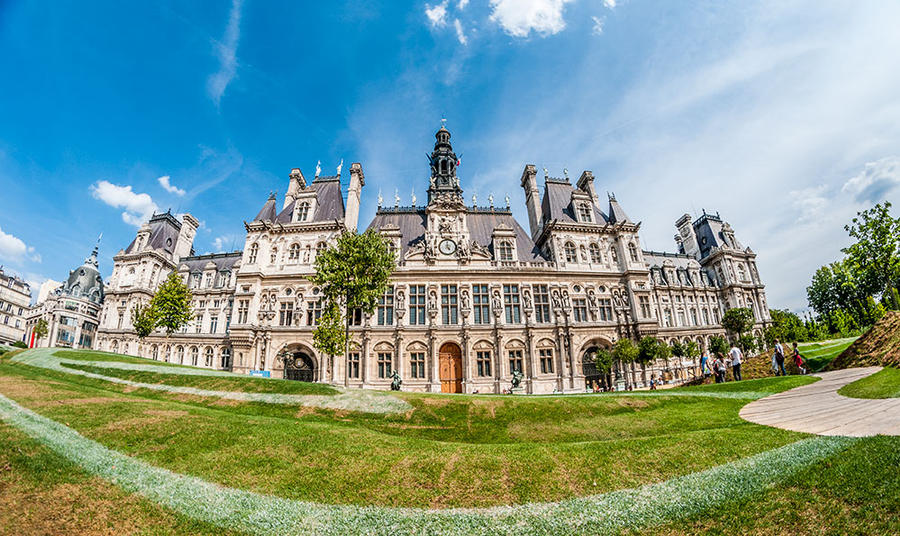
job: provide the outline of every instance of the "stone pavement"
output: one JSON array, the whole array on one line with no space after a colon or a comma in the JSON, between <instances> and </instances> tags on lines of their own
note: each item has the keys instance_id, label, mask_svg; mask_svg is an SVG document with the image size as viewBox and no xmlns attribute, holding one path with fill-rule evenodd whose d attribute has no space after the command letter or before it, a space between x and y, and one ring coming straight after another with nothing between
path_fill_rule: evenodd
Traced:
<instances>
[{"instance_id":1,"label":"stone pavement","mask_svg":"<svg viewBox=\"0 0 900 536\"><path fill-rule=\"evenodd\" d=\"M821 435L863 437L877 435L900 435L900 398L878 399L858 399L841 396L837 392L842 386L880 371L882 367L864 367L814 374L822 379L814 383L796 388L752 402L743 407L739 414L743 419L755 423L795 431Z\"/></svg>"}]
</instances>

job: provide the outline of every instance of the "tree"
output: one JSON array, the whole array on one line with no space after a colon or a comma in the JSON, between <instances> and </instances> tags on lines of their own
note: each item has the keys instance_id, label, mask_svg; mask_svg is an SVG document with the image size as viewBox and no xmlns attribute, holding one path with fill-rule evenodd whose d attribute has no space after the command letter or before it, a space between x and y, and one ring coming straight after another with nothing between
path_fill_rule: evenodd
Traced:
<instances>
[{"instance_id":1,"label":"tree","mask_svg":"<svg viewBox=\"0 0 900 536\"><path fill-rule=\"evenodd\" d=\"M868 296L893 298L892 290L900 283L900 218L893 218L890 213L891 203L887 202L877 204L872 208L858 213L845 228L848 234L857 241L842 250L847 256L847 260L858 277L862 292Z\"/></svg>"},{"instance_id":2,"label":"tree","mask_svg":"<svg viewBox=\"0 0 900 536\"><path fill-rule=\"evenodd\" d=\"M139 339L142 340L153 332L157 326L157 321L156 312L152 304L145 305L137 304L132 311L132 324Z\"/></svg>"},{"instance_id":3,"label":"tree","mask_svg":"<svg viewBox=\"0 0 900 536\"><path fill-rule=\"evenodd\" d=\"M612 351L613 359L619 363L619 369L624 371L624 363L632 363L638 358L639 350L632 340L627 338L623 338L614 343ZM631 384L626 373L625 378L626 385Z\"/></svg>"},{"instance_id":4,"label":"tree","mask_svg":"<svg viewBox=\"0 0 900 536\"><path fill-rule=\"evenodd\" d=\"M49 330L48 321L44 318L39 318L32 330L32 331L37 341L38 340L42 339L48 335Z\"/></svg>"},{"instance_id":5,"label":"tree","mask_svg":"<svg viewBox=\"0 0 900 536\"><path fill-rule=\"evenodd\" d=\"M372 314L381 296L386 292L396 263L394 255L385 239L374 230L370 229L361 234L348 231L341 234L335 243L316 256L315 273L309 280L320 286L325 302L325 310L314 334L314 343L318 349L332 357L340 353L349 354L349 331L352 311L358 309L367 314ZM339 324L343 326L343 334L336 328Z\"/></svg>"},{"instance_id":6,"label":"tree","mask_svg":"<svg viewBox=\"0 0 900 536\"><path fill-rule=\"evenodd\" d=\"M722 318L721 325L727 330L737 335L740 340L744 332L751 328L755 320L752 311L748 308L739 307L730 309L725 312Z\"/></svg>"},{"instance_id":7,"label":"tree","mask_svg":"<svg viewBox=\"0 0 900 536\"><path fill-rule=\"evenodd\" d=\"M690 340L684 346L685 351L685 355L692 360L693 366L692 375L696 376L696 370L698 366L697 358L700 356L700 347L696 341Z\"/></svg>"},{"instance_id":8,"label":"tree","mask_svg":"<svg viewBox=\"0 0 900 536\"><path fill-rule=\"evenodd\" d=\"M747 353L753 353L756 349L756 338L751 335L744 335L739 339L738 344L743 351Z\"/></svg>"},{"instance_id":9,"label":"tree","mask_svg":"<svg viewBox=\"0 0 900 536\"><path fill-rule=\"evenodd\" d=\"M177 273L173 271L159 287L151 300L149 308L153 310L156 321L154 327L162 327L168 336L184 327L193 319L192 303L193 295Z\"/></svg>"},{"instance_id":10,"label":"tree","mask_svg":"<svg viewBox=\"0 0 900 536\"><path fill-rule=\"evenodd\" d=\"M716 354L723 354L727 353L729 349L727 340L721 336L712 336L709 341L709 350Z\"/></svg>"},{"instance_id":11,"label":"tree","mask_svg":"<svg viewBox=\"0 0 900 536\"><path fill-rule=\"evenodd\" d=\"M614 360L612 352L606 348L602 348L597 350L594 356L594 363L598 372L604 379L604 385L607 385L608 376L611 370Z\"/></svg>"}]
</instances>

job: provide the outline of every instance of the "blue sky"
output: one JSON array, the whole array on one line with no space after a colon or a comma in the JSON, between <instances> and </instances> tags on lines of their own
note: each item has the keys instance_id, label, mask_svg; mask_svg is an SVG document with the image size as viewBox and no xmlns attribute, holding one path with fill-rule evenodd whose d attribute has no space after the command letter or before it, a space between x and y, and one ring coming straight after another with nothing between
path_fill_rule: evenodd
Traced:
<instances>
[{"instance_id":1,"label":"blue sky","mask_svg":"<svg viewBox=\"0 0 900 536\"><path fill-rule=\"evenodd\" d=\"M900 70L898 66L900 4L892 2L655 2L639 0L450 0L442 2L286 2L247 0L228 2L0 2L0 264L36 285L48 278L60 280L85 257L102 231L101 271L110 274L113 255L129 243L139 223L155 210L192 213L203 223L194 246L201 253L243 247L243 221L252 218L272 190L283 192L291 166L311 176L319 159L326 174L340 162L361 162L366 175L361 226L373 216L379 189L389 201L397 190L406 204L413 188L423 200L428 170L425 157L443 115L462 160L460 175L467 198L510 195L515 214L527 225L519 179L525 163L548 168L552 176L592 169L599 191L613 191L631 217L642 222L644 248L673 250L674 221L684 213L718 210L757 253L772 307L805 308L805 287L816 267L836 259L846 239L842 226L856 211L897 195L900 183Z\"/></svg>"}]
</instances>

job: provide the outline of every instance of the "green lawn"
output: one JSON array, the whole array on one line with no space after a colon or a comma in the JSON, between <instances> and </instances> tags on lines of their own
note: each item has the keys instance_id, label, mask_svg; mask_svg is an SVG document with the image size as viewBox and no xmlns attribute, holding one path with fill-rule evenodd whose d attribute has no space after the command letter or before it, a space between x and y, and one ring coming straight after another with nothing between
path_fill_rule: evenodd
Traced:
<instances>
[{"instance_id":1,"label":"green lawn","mask_svg":"<svg viewBox=\"0 0 900 536\"><path fill-rule=\"evenodd\" d=\"M808 365L810 371L815 372L822 370L836 357L849 347L857 338L840 339L840 340L798 344L798 348ZM790 360L791 351L789 347L785 344L787 353Z\"/></svg>"},{"instance_id":2,"label":"green lawn","mask_svg":"<svg viewBox=\"0 0 900 536\"><path fill-rule=\"evenodd\" d=\"M187 366L144 358L106 352L89 350L60 350L53 353L58 357L70 360L109 362L116 362L138 364L147 364L159 366L186 367Z\"/></svg>"},{"instance_id":3,"label":"green lawn","mask_svg":"<svg viewBox=\"0 0 900 536\"><path fill-rule=\"evenodd\" d=\"M874 374L861 379L842 387L838 392L841 395L854 398L872 399L889 398L900 398L900 369L890 367L886 367Z\"/></svg>"}]
</instances>

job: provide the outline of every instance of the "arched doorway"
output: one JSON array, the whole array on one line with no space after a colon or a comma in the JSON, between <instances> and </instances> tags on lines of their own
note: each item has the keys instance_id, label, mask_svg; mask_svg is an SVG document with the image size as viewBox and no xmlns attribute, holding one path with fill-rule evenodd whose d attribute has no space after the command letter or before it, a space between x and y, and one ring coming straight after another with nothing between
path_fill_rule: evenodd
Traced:
<instances>
[{"instance_id":1,"label":"arched doorway","mask_svg":"<svg viewBox=\"0 0 900 536\"><path fill-rule=\"evenodd\" d=\"M282 355L284 364L284 378L290 380L310 382L317 382L318 374L318 370L315 358L301 348L290 348L285 350Z\"/></svg>"},{"instance_id":2,"label":"arched doorway","mask_svg":"<svg viewBox=\"0 0 900 536\"><path fill-rule=\"evenodd\" d=\"M440 347L439 354L439 374L441 382L441 392L450 393L462 393L462 387L463 371L461 353L460 347L454 343L445 343Z\"/></svg>"}]
</instances>

